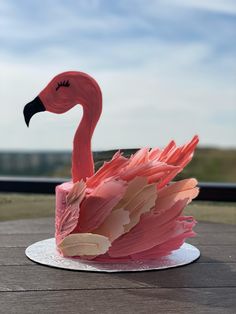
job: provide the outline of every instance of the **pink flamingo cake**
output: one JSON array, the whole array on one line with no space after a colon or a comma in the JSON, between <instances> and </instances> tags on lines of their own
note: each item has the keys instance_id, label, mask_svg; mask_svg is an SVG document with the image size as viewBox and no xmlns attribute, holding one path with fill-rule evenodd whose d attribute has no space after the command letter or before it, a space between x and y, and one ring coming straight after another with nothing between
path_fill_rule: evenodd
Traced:
<instances>
[{"instance_id":1,"label":"pink flamingo cake","mask_svg":"<svg viewBox=\"0 0 236 314\"><path fill-rule=\"evenodd\" d=\"M193 217L182 215L183 210L199 193L196 179L187 179L171 183L170 182L189 162L192 158L194 150L198 142L198 137L194 136L189 143L178 148L173 140L164 149L154 148L142 148L129 158L125 158L119 151L95 173L91 145L91 139L102 110L102 96L100 88L94 79L85 73L72 71L58 74L36 98L25 106L24 111L25 121L28 126L32 116L37 112L44 111L60 114L68 111L77 104L81 104L83 108L83 116L75 135L73 143L72 166L72 181L64 183L56 187L56 203L55 236L57 249L63 256L104 261L151 260L155 259L181 247L185 239L195 235L193 228L196 222Z\"/></svg>"}]
</instances>

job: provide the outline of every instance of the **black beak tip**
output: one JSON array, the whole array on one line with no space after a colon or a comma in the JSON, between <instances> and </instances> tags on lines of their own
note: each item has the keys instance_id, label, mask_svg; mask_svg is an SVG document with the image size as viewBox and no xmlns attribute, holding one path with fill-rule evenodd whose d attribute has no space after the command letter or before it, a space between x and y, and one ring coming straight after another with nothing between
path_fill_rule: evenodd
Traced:
<instances>
[{"instance_id":1,"label":"black beak tip","mask_svg":"<svg viewBox=\"0 0 236 314\"><path fill-rule=\"evenodd\" d=\"M25 122L27 126L28 128L29 126L30 121L32 117L32 116L38 112L41 112L46 110L42 102L38 96L34 99L34 100L30 102L25 106L23 111Z\"/></svg>"},{"instance_id":2,"label":"black beak tip","mask_svg":"<svg viewBox=\"0 0 236 314\"><path fill-rule=\"evenodd\" d=\"M23 112L24 116L25 124L26 122L27 127L29 127L30 118L27 108L27 104L24 108Z\"/></svg>"}]
</instances>

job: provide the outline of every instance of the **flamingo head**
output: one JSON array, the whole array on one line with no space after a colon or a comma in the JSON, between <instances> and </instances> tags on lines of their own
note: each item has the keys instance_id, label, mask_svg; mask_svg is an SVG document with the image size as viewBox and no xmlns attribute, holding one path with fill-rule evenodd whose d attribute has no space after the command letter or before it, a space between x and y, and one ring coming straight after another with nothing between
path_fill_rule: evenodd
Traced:
<instances>
[{"instance_id":1,"label":"flamingo head","mask_svg":"<svg viewBox=\"0 0 236 314\"><path fill-rule=\"evenodd\" d=\"M82 72L68 71L55 76L33 101L29 102L24 108L24 115L27 126L29 126L29 123L32 116L38 112L44 111L48 111L54 113L60 114L64 113L68 111L78 103L85 107L91 106L96 107L94 111L100 116L102 103L102 98L100 89L98 85L94 79L88 75Z\"/></svg>"}]
</instances>

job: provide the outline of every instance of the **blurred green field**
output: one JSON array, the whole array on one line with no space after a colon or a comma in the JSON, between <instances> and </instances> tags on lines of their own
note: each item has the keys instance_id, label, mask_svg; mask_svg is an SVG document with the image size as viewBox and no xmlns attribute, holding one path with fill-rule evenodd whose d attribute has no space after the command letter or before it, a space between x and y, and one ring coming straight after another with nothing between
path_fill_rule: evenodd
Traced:
<instances>
[{"instance_id":1,"label":"blurred green field","mask_svg":"<svg viewBox=\"0 0 236 314\"><path fill-rule=\"evenodd\" d=\"M46 217L54 216L55 200L55 196L51 195L18 194L0 193L0 221L23 219ZM185 214L189 215L193 215L198 221L219 222L219 223L236 224L236 203L203 202L196 201L191 203L185 210Z\"/></svg>"},{"instance_id":2,"label":"blurred green field","mask_svg":"<svg viewBox=\"0 0 236 314\"><path fill-rule=\"evenodd\" d=\"M178 175L178 179L193 177L196 177L198 181L213 182L236 182L236 150L224 149L205 148L201 148L196 150L196 152L192 160L188 166Z\"/></svg>"},{"instance_id":3,"label":"blurred green field","mask_svg":"<svg viewBox=\"0 0 236 314\"><path fill-rule=\"evenodd\" d=\"M55 201L55 196L53 195L24 194L0 193L0 221L33 218L48 217L54 215Z\"/></svg>"}]
</instances>

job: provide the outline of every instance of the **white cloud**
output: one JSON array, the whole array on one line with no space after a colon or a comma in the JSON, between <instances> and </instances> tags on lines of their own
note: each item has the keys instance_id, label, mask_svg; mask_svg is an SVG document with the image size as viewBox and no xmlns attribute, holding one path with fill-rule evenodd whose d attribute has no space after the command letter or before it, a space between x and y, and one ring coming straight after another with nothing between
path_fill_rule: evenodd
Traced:
<instances>
[{"instance_id":1,"label":"white cloud","mask_svg":"<svg viewBox=\"0 0 236 314\"><path fill-rule=\"evenodd\" d=\"M80 14L66 7L62 2L57 2L56 10L53 10L53 2L50 2L42 24L37 21L30 22L10 6L4 8L0 4L0 15L3 11L6 19L1 23L12 27L7 35L0 27L0 37L7 42L0 55L0 70L1 120L0 149L71 149L73 134L83 112L78 107L63 115L56 116L45 112L34 117L29 130L24 124L22 112L23 105L35 97L53 76L65 70L80 70L89 73L96 78L102 89L104 98L104 108L102 117L94 136L93 149L104 149L124 147L162 146L174 137L181 144L196 133L200 134L202 145L235 146L235 138L236 128L231 117L235 116L235 103L236 99L235 84L235 58L232 50L218 51L211 40L215 35L216 44L222 40L218 34L212 35L212 30L206 29L195 20L191 23L192 16L186 21L203 36L188 39L184 37L176 40L153 34L154 25L151 16L166 19L171 23L170 17L176 15L176 11L165 6L162 1L158 2L153 1L148 8L140 0L133 13L123 1L123 8L127 15L110 12L102 12L102 17L97 14L101 10L100 1L94 1L90 14L85 0L80 5ZM14 45L21 44L21 39L25 46L21 53ZM158 12L153 7L158 3L162 6ZM179 5L186 6L185 1L178 1ZM73 31L73 37L68 36ZM53 12L55 16L50 20ZM14 46L9 48L7 44ZM139 33L140 27L143 32ZM176 17L180 19L181 14Z\"/></svg>"},{"instance_id":2,"label":"white cloud","mask_svg":"<svg viewBox=\"0 0 236 314\"><path fill-rule=\"evenodd\" d=\"M236 2L233 0L169 0L167 1L171 4L176 4L181 6L185 6L194 9L199 9L213 12L226 13L224 14L235 15L236 13Z\"/></svg>"},{"instance_id":3,"label":"white cloud","mask_svg":"<svg viewBox=\"0 0 236 314\"><path fill-rule=\"evenodd\" d=\"M37 149L69 149L72 144L73 133L81 117L81 109L75 108L70 112L62 116L57 116L46 113L39 115L33 119L29 130L25 127L21 111L24 104L33 98L56 73L72 68L85 71L93 75L102 87L104 98L104 106L103 115L95 133L93 144L94 149L103 149L125 147L156 146L162 146L173 137L180 143L187 140L196 133L200 134L202 144L233 146L235 142L233 130L235 127L230 124L226 125L222 128L218 121L214 121L212 113L216 112L220 115L227 111L235 113L234 108L236 95L233 85L228 85L223 78L215 78L202 67L198 68L201 60L209 53L208 48L203 46L170 46L168 50L164 44L162 52L159 42L157 50L152 51L157 57L151 56L139 66L131 68L115 68L95 67L90 64L90 60L83 56L83 69L79 68L77 58L69 52L64 52L65 59L71 61L62 63L56 62L50 64L51 60L44 59L30 64L26 62L20 64L18 61L1 64L1 81L5 81L0 90L5 107L2 108L2 133L0 137L0 148ZM176 52L174 57L168 54L163 54L165 50ZM8 129L14 130L10 135ZM131 54L132 45L128 48ZM119 49L128 49L124 46ZM136 51L136 45L132 51ZM191 71L187 71L190 66ZM60 137L60 141L56 140Z\"/></svg>"}]
</instances>

